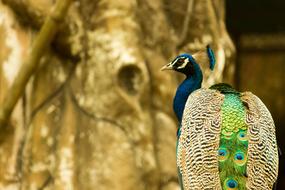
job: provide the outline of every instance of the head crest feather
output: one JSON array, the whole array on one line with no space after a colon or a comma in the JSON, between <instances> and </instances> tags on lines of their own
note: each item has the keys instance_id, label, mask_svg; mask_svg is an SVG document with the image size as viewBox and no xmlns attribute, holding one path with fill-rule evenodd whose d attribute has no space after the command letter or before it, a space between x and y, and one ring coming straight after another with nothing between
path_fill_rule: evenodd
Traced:
<instances>
[{"instance_id":1,"label":"head crest feather","mask_svg":"<svg viewBox=\"0 0 285 190\"><path fill-rule=\"evenodd\" d=\"M207 45L207 52L209 59L210 65L210 69L213 70L216 62L214 53L212 49L211 49L209 45Z\"/></svg>"},{"instance_id":2,"label":"head crest feather","mask_svg":"<svg viewBox=\"0 0 285 190\"><path fill-rule=\"evenodd\" d=\"M215 65L215 56L213 51L208 44L205 52L205 50L197 52L198 53L193 54L193 58L200 64L208 64L209 62L209 66L211 70L213 70Z\"/></svg>"}]
</instances>

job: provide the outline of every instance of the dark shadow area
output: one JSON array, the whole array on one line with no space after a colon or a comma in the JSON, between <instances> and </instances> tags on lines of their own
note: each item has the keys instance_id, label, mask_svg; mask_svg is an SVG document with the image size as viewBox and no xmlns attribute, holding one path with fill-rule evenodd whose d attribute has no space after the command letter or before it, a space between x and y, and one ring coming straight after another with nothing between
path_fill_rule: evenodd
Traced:
<instances>
[{"instance_id":1,"label":"dark shadow area","mask_svg":"<svg viewBox=\"0 0 285 190\"><path fill-rule=\"evenodd\" d=\"M281 0L270 0L272 1L264 0L252 0L250 1L242 0L240 1L227 1L226 8L227 12L226 21L227 26L230 33L235 35L247 33L276 33L285 31L285 21L284 23L285 13L284 9L285 5L285 1Z\"/></svg>"}]
</instances>

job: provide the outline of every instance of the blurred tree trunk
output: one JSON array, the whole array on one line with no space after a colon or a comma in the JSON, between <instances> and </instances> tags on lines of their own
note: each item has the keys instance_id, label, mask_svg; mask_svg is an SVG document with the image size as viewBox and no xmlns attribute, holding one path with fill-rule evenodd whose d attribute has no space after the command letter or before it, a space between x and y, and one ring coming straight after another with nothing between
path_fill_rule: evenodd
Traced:
<instances>
[{"instance_id":1,"label":"blurred tree trunk","mask_svg":"<svg viewBox=\"0 0 285 190\"><path fill-rule=\"evenodd\" d=\"M225 28L224 19L224 1L194 0L163 1L155 0L82 0L73 2L65 22L52 45L41 60L40 67L26 88L26 92L18 103L13 113L10 127L0 133L0 189L21 189L25 190L44 189L78 189L89 190L125 189L171 190L178 188L175 159L176 121L172 112L172 98L181 76L175 78L173 73L160 72L159 68L181 52L193 52L204 49L209 43L216 52L218 63L213 75L205 65L205 86L223 80L224 75L229 82L233 77L233 61L235 50ZM8 93L7 88L13 80L28 51L34 37L53 5L53 1L41 0L20 1L14 0L2 0L0 7L0 36L2 40L0 56L0 104Z\"/></svg>"}]
</instances>

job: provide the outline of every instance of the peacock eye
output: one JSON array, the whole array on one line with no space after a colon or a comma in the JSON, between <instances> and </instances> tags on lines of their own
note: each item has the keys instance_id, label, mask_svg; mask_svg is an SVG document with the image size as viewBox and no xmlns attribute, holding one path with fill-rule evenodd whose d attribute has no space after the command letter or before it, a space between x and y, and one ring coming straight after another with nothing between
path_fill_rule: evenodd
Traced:
<instances>
[{"instance_id":1,"label":"peacock eye","mask_svg":"<svg viewBox=\"0 0 285 190\"><path fill-rule=\"evenodd\" d=\"M177 64L181 65L182 64L184 63L184 58L181 58L177 60Z\"/></svg>"}]
</instances>

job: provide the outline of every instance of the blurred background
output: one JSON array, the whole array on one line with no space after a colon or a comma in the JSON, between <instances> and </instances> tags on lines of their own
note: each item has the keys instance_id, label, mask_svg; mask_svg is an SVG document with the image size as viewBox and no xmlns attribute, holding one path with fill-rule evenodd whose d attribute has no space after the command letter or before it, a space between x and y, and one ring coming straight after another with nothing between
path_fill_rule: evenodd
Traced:
<instances>
[{"instance_id":1,"label":"blurred background","mask_svg":"<svg viewBox=\"0 0 285 190\"><path fill-rule=\"evenodd\" d=\"M282 126L285 121L285 24L284 1L280 0L243 0L237 1L211 0L124 0L73 0L64 19L56 19L56 35L46 49L14 110L8 125L0 128L0 190L74 190L107 190L111 189L126 190L178 190L175 155L176 135L177 122L172 110L172 101L176 88L183 76L170 72L159 72L160 67L182 52L193 53L204 49L209 43L214 50L218 61L214 72L210 72L207 65L201 65L204 73L203 87L207 87L218 82L227 82L241 91L251 91L262 99L272 114L276 125L276 132L279 146L285 155L285 131ZM24 62L30 55L32 45L45 20L50 14L56 1L52 0L0 0L0 79L0 107L10 94L10 88L19 70L25 68ZM280 158L278 190L285 189L284 155Z\"/></svg>"}]
</instances>

